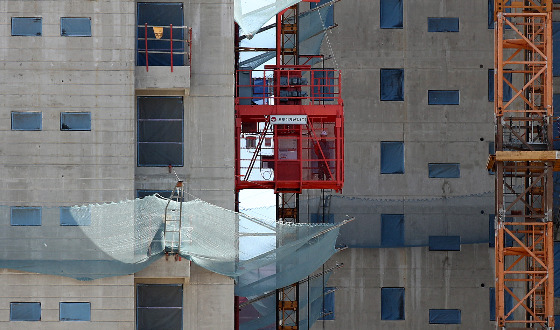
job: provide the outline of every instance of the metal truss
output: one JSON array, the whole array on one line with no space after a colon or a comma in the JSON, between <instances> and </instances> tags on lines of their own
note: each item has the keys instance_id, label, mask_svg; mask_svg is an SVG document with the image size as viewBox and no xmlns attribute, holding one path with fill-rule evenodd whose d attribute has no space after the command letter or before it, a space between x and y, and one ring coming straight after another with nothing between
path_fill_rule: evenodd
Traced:
<instances>
[{"instance_id":1,"label":"metal truss","mask_svg":"<svg viewBox=\"0 0 560 330\"><path fill-rule=\"evenodd\" d=\"M552 151L552 0L507 1L496 0L495 51L495 86L496 155L490 162L495 162L496 178L495 258L496 262L496 313L497 327L502 328L520 327L552 329L554 325L553 246L552 219L553 172L556 156ZM513 298L513 307L505 305L506 294ZM511 89L511 97L505 97L507 89Z\"/></svg>"}]
</instances>

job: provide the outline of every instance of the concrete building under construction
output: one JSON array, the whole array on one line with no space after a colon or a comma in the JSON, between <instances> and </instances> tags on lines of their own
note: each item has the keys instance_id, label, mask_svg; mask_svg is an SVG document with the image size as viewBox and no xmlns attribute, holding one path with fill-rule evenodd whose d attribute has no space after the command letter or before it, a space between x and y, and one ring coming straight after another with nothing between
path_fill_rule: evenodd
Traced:
<instances>
[{"instance_id":1,"label":"concrete building under construction","mask_svg":"<svg viewBox=\"0 0 560 330\"><path fill-rule=\"evenodd\" d=\"M560 29L560 18L551 1L454 0L294 1L277 7L276 20L257 33L238 21L242 1L4 0L0 5L0 119L0 240L0 305L0 329L64 329L70 326L82 329L374 329L492 329L496 327L554 328L554 314L560 314L554 286L552 225L558 200L554 187L558 126L552 107L552 79L553 42ZM250 189L271 189L276 194L275 220L336 228L349 217L355 220L341 227L334 256L320 268L305 269L306 260L287 262L291 268L255 266L256 273L272 275L275 290L239 297L240 282L198 264L163 246L162 257L130 272L96 268L63 255L55 262L50 254L68 244L99 255L104 245L84 239L78 227L92 225L93 213L76 221L68 207L117 202L153 195L170 196L174 188L181 187L180 206L188 194L226 210L239 210L239 192ZM305 256L301 248L289 250L291 233L281 236L278 224L278 236L271 235L276 259L283 253ZM247 39L273 31L274 46L246 46ZM223 225L224 229L239 246L243 245L243 227ZM133 247L141 229L135 222L124 240ZM304 246L312 248L327 230L307 234ZM293 285L279 285L283 273L301 273ZM20 250L33 251L32 261L10 249L16 240ZM76 271L101 275L65 277ZM147 252L136 247L132 254L144 258ZM499 257L520 257L508 264ZM148 258L156 245L148 243ZM267 281L254 280L255 288ZM234 261L237 272L239 253Z\"/></svg>"}]
</instances>

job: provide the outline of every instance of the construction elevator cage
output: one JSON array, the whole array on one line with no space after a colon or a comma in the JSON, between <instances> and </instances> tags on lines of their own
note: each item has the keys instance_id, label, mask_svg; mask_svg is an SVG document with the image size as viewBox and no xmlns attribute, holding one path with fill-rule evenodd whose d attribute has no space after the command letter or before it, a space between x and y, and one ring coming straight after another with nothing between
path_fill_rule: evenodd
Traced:
<instances>
[{"instance_id":1,"label":"construction elevator cage","mask_svg":"<svg viewBox=\"0 0 560 330\"><path fill-rule=\"evenodd\" d=\"M265 70L238 70L236 86L236 129L235 133L236 157L236 190L247 189L272 189L276 192L292 192L299 193L304 189L330 189L340 192L344 182L344 149L343 104L341 96L341 71L330 69L316 69L306 65L291 66L283 65L279 67L273 66L265 66Z\"/></svg>"}]
</instances>

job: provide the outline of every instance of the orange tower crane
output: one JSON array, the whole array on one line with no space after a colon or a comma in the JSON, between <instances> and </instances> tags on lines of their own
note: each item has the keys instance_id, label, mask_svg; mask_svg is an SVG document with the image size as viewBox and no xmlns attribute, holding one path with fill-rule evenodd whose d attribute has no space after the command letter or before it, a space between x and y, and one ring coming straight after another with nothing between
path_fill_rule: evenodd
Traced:
<instances>
[{"instance_id":1,"label":"orange tower crane","mask_svg":"<svg viewBox=\"0 0 560 330\"><path fill-rule=\"evenodd\" d=\"M554 329L553 240L553 170L559 156L553 151L552 64L552 0L495 0L495 68L494 72L495 108L495 155L490 156L488 167L496 170L495 264L496 272L496 320L498 328L537 328ZM506 296L512 296L513 306L506 306ZM512 98L504 98L505 89L511 89Z\"/></svg>"}]
</instances>

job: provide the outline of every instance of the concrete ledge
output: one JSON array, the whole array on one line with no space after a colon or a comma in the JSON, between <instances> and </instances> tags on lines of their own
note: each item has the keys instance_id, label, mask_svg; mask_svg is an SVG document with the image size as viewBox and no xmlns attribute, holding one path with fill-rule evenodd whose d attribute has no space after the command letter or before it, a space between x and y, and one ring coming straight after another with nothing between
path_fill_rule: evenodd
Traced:
<instances>
[{"instance_id":1,"label":"concrete ledge","mask_svg":"<svg viewBox=\"0 0 560 330\"><path fill-rule=\"evenodd\" d=\"M156 278L160 279L165 278L186 278L190 277L190 261L185 259L181 259L180 261L175 261L174 257L170 256L167 261L164 256L144 269L134 274L135 279L141 279Z\"/></svg>"},{"instance_id":2,"label":"concrete ledge","mask_svg":"<svg viewBox=\"0 0 560 330\"><path fill-rule=\"evenodd\" d=\"M158 66L150 67L148 72L144 66L137 66L135 69L135 89L152 89L156 88L161 89L190 89L190 66L174 66L172 73L169 66Z\"/></svg>"}]
</instances>

